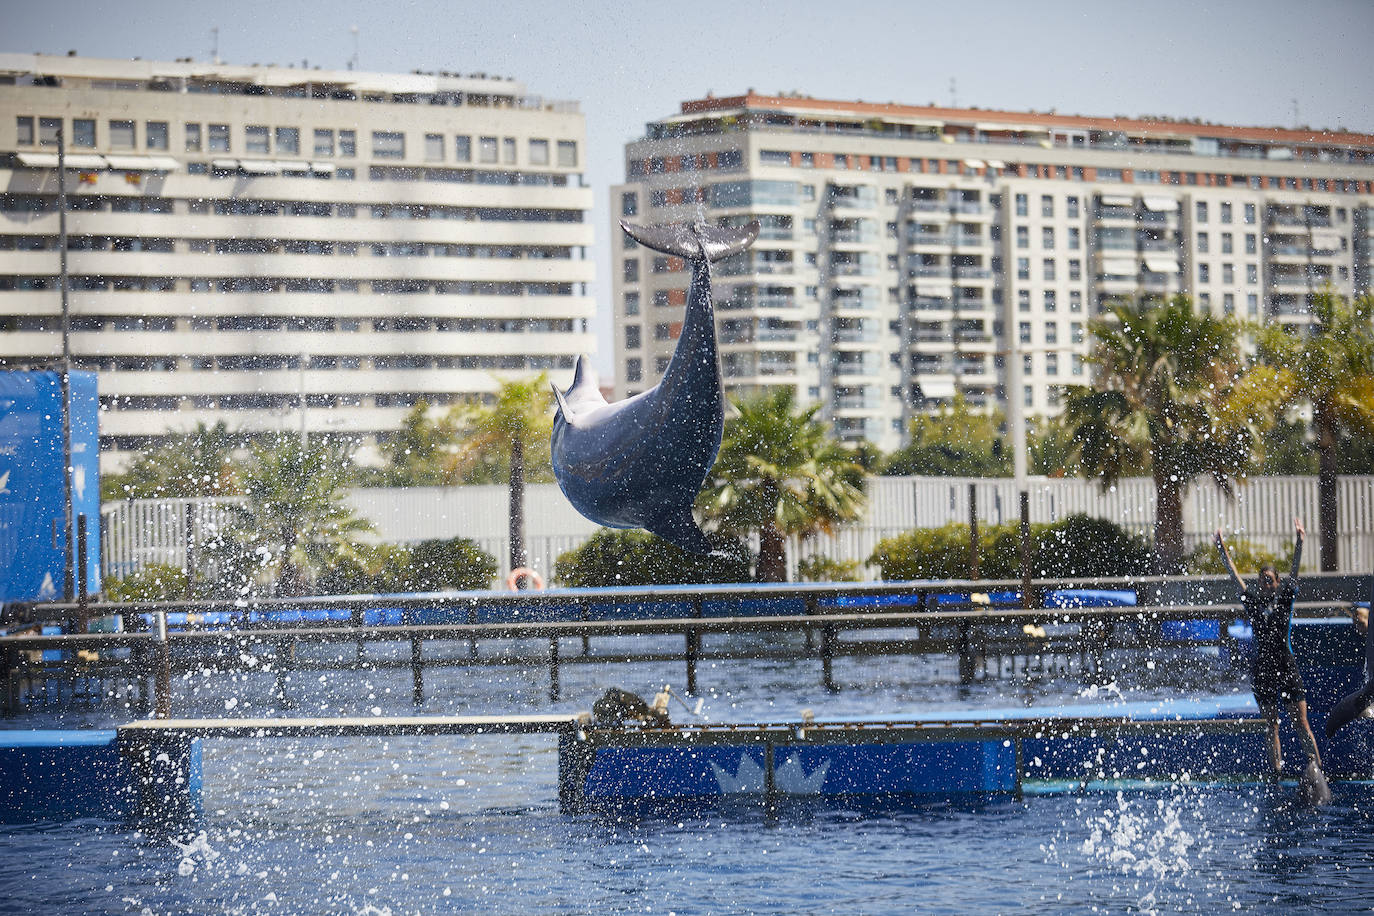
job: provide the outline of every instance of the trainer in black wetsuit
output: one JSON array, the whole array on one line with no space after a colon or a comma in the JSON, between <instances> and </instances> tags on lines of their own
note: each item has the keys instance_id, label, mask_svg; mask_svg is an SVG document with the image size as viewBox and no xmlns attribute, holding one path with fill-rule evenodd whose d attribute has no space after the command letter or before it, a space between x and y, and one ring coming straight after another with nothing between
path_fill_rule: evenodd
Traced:
<instances>
[{"instance_id":1,"label":"trainer in black wetsuit","mask_svg":"<svg viewBox=\"0 0 1374 916\"><path fill-rule=\"evenodd\" d=\"M1275 568L1267 565L1260 570L1257 587L1249 589L1236 569L1218 528L1215 541L1223 561L1241 591L1241 601L1246 619L1253 631L1254 654L1251 669L1252 690L1260 710L1269 725L1269 752L1271 766L1276 777L1282 772L1282 755L1279 731L1279 713L1281 703L1286 706L1310 760L1320 768L1320 758L1315 739L1308 721L1304 686L1291 650L1289 634L1301 555L1305 532L1300 520L1295 519L1295 544L1292 569L1288 578L1281 583Z\"/></svg>"}]
</instances>

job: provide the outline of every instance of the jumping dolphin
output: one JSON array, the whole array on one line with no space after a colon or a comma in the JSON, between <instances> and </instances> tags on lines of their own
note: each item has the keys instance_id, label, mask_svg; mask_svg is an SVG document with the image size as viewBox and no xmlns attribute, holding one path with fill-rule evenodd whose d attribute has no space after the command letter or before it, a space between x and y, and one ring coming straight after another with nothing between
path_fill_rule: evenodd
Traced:
<instances>
[{"instance_id":1,"label":"jumping dolphin","mask_svg":"<svg viewBox=\"0 0 1374 916\"><path fill-rule=\"evenodd\" d=\"M1374 613L1371 613L1369 623L1366 627L1365 654L1365 681L1362 687L1343 698L1333 707L1326 720L1325 733L1328 738L1333 737L1339 729L1354 720L1369 713L1374 702Z\"/></svg>"},{"instance_id":2,"label":"jumping dolphin","mask_svg":"<svg viewBox=\"0 0 1374 916\"><path fill-rule=\"evenodd\" d=\"M673 356L661 380L652 389L614 404L607 403L585 358L579 358L573 383L566 392L553 389L558 402L551 438L553 471L563 493L582 515L602 525L615 528L641 527L693 553L708 554L714 552L693 518L691 508L719 450L723 432L724 406L711 288L711 262L745 251L758 238L758 221L742 227L719 227L698 223L641 227L621 222L623 231L650 249L691 261L692 273L683 326Z\"/></svg>"}]
</instances>

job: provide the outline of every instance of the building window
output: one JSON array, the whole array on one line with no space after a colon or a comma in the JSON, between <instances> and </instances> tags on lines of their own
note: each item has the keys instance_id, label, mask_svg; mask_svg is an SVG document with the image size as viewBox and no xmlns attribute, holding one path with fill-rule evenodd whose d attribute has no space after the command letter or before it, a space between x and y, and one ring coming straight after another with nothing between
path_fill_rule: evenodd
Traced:
<instances>
[{"instance_id":1,"label":"building window","mask_svg":"<svg viewBox=\"0 0 1374 916\"><path fill-rule=\"evenodd\" d=\"M621 198L621 216L636 216L638 211L637 203L638 199L637 193L633 192L623 192Z\"/></svg>"},{"instance_id":2,"label":"building window","mask_svg":"<svg viewBox=\"0 0 1374 916\"><path fill-rule=\"evenodd\" d=\"M1077 227L1070 227L1068 230L1068 248L1071 250L1079 250L1081 247L1081 230Z\"/></svg>"},{"instance_id":3,"label":"building window","mask_svg":"<svg viewBox=\"0 0 1374 916\"><path fill-rule=\"evenodd\" d=\"M1244 223L1253 225L1256 220L1256 205L1252 203L1244 204L1243 215Z\"/></svg>"},{"instance_id":4,"label":"building window","mask_svg":"<svg viewBox=\"0 0 1374 916\"><path fill-rule=\"evenodd\" d=\"M1072 218L1077 218L1080 214L1080 205L1078 196L1070 196L1066 198L1067 217Z\"/></svg>"},{"instance_id":5,"label":"building window","mask_svg":"<svg viewBox=\"0 0 1374 916\"><path fill-rule=\"evenodd\" d=\"M191 152L200 152L202 148L202 131L200 123L187 123L184 125L185 147L186 151Z\"/></svg>"},{"instance_id":6,"label":"building window","mask_svg":"<svg viewBox=\"0 0 1374 916\"><path fill-rule=\"evenodd\" d=\"M814 154L810 152L803 152L800 154L799 161L800 167L805 168L814 168Z\"/></svg>"},{"instance_id":7,"label":"building window","mask_svg":"<svg viewBox=\"0 0 1374 916\"><path fill-rule=\"evenodd\" d=\"M73 123L72 146L80 148L94 148L96 144L96 128L94 119L74 118ZM150 122L149 141L149 148L166 148L166 122ZM160 147L153 147L151 127L152 123L161 123L163 131L162 139L164 144Z\"/></svg>"},{"instance_id":8,"label":"building window","mask_svg":"<svg viewBox=\"0 0 1374 916\"><path fill-rule=\"evenodd\" d=\"M1047 376L1058 376L1058 353L1047 353L1045 356L1045 371Z\"/></svg>"},{"instance_id":9,"label":"building window","mask_svg":"<svg viewBox=\"0 0 1374 916\"><path fill-rule=\"evenodd\" d=\"M1057 344L1057 322L1053 321L1045 322L1044 330L1045 344Z\"/></svg>"},{"instance_id":10,"label":"building window","mask_svg":"<svg viewBox=\"0 0 1374 916\"><path fill-rule=\"evenodd\" d=\"M1023 354L1022 361L1022 368L1023 374L1028 376L1033 374L1033 354Z\"/></svg>"},{"instance_id":11,"label":"building window","mask_svg":"<svg viewBox=\"0 0 1374 916\"><path fill-rule=\"evenodd\" d=\"M145 125L145 133L146 149L151 150L167 150L169 146L169 126L167 121L147 121ZM94 124L92 120L92 146L94 141Z\"/></svg>"},{"instance_id":12,"label":"building window","mask_svg":"<svg viewBox=\"0 0 1374 916\"><path fill-rule=\"evenodd\" d=\"M1084 342L1084 322L1076 321L1071 323L1071 342L1075 344L1080 344Z\"/></svg>"},{"instance_id":13,"label":"building window","mask_svg":"<svg viewBox=\"0 0 1374 916\"><path fill-rule=\"evenodd\" d=\"M1245 254L1257 254L1257 238L1255 233L1247 233L1245 237Z\"/></svg>"},{"instance_id":14,"label":"building window","mask_svg":"<svg viewBox=\"0 0 1374 916\"><path fill-rule=\"evenodd\" d=\"M627 359L625 364L626 368L626 381L630 383L639 382L642 380L642 359L638 357Z\"/></svg>"},{"instance_id":15,"label":"building window","mask_svg":"<svg viewBox=\"0 0 1374 916\"><path fill-rule=\"evenodd\" d=\"M1246 283L1252 285L1258 283L1258 267L1254 264L1246 264Z\"/></svg>"},{"instance_id":16,"label":"building window","mask_svg":"<svg viewBox=\"0 0 1374 916\"><path fill-rule=\"evenodd\" d=\"M637 316L640 312L640 294L637 292L625 292L623 298L623 302L624 314L628 317Z\"/></svg>"},{"instance_id":17,"label":"building window","mask_svg":"<svg viewBox=\"0 0 1374 916\"><path fill-rule=\"evenodd\" d=\"M641 326L637 325L627 325L625 328L625 347L628 349L638 349L641 345Z\"/></svg>"},{"instance_id":18,"label":"building window","mask_svg":"<svg viewBox=\"0 0 1374 916\"><path fill-rule=\"evenodd\" d=\"M1069 259L1069 279L1076 281L1081 279L1081 260L1076 258Z\"/></svg>"},{"instance_id":19,"label":"building window","mask_svg":"<svg viewBox=\"0 0 1374 916\"><path fill-rule=\"evenodd\" d=\"M109 144L112 149L133 149L135 145L134 122L130 120L110 120L109 125Z\"/></svg>"},{"instance_id":20,"label":"building window","mask_svg":"<svg viewBox=\"0 0 1374 916\"><path fill-rule=\"evenodd\" d=\"M1206 312L1211 312L1211 297L1210 293L1204 292L1199 294L1198 301L1201 311Z\"/></svg>"},{"instance_id":21,"label":"building window","mask_svg":"<svg viewBox=\"0 0 1374 916\"><path fill-rule=\"evenodd\" d=\"M1083 307L1083 296L1081 290L1071 290L1069 294L1069 304L1071 312L1080 313Z\"/></svg>"},{"instance_id":22,"label":"building window","mask_svg":"<svg viewBox=\"0 0 1374 916\"><path fill-rule=\"evenodd\" d=\"M1033 391L1032 386L1026 384L1023 388L1023 403L1025 407L1033 407Z\"/></svg>"},{"instance_id":23,"label":"building window","mask_svg":"<svg viewBox=\"0 0 1374 916\"><path fill-rule=\"evenodd\" d=\"M208 129L208 152L230 152L230 141L229 126L225 124L209 124Z\"/></svg>"},{"instance_id":24,"label":"building window","mask_svg":"<svg viewBox=\"0 0 1374 916\"><path fill-rule=\"evenodd\" d=\"M335 153L334 138L334 131L330 129L314 129L313 155L319 157L333 157Z\"/></svg>"},{"instance_id":25,"label":"building window","mask_svg":"<svg viewBox=\"0 0 1374 916\"><path fill-rule=\"evenodd\" d=\"M1209 237L1207 232L1199 232L1197 235L1197 251L1204 254L1209 252Z\"/></svg>"},{"instance_id":26,"label":"building window","mask_svg":"<svg viewBox=\"0 0 1374 916\"><path fill-rule=\"evenodd\" d=\"M665 341L673 339L671 324L665 323L657 323L654 329L654 337L656 341Z\"/></svg>"},{"instance_id":27,"label":"building window","mask_svg":"<svg viewBox=\"0 0 1374 916\"><path fill-rule=\"evenodd\" d=\"M1017 297L1018 311L1029 312L1031 304L1030 297L1030 291L1027 289L1021 289L1017 291Z\"/></svg>"},{"instance_id":28,"label":"building window","mask_svg":"<svg viewBox=\"0 0 1374 916\"><path fill-rule=\"evenodd\" d=\"M63 127L63 118L40 117L39 122L38 140L40 146L56 146L57 138Z\"/></svg>"},{"instance_id":29,"label":"building window","mask_svg":"<svg viewBox=\"0 0 1374 916\"><path fill-rule=\"evenodd\" d=\"M1233 211L1232 204L1228 202L1223 202L1220 206L1220 221L1224 224L1230 224L1232 221L1232 213Z\"/></svg>"},{"instance_id":30,"label":"building window","mask_svg":"<svg viewBox=\"0 0 1374 916\"><path fill-rule=\"evenodd\" d=\"M1052 195L1042 195L1041 202L1041 212L1043 217L1054 217L1054 203Z\"/></svg>"},{"instance_id":31,"label":"building window","mask_svg":"<svg viewBox=\"0 0 1374 916\"><path fill-rule=\"evenodd\" d=\"M300 156L300 132L298 127L276 127L275 132L275 143L277 155Z\"/></svg>"},{"instance_id":32,"label":"building window","mask_svg":"<svg viewBox=\"0 0 1374 916\"><path fill-rule=\"evenodd\" d=\"M1247 309L1248 317L1253 319L1258 317L1258 294L1251 293L1247 295Z\"/></svg>"},{"instance_id":33,"label":"building window","mask_svg":"<svg viewBox=\"0 0 1374 916\"><path fill-rule=\"evenodd\" d=\"M30 146L34 144L34 120L32 116L18 116L16 120L17 132L17 145Z\"/></svg>"},{"instance_id":34,"label":"building window","mask_svg":"<svg viewBox=\"0 0 1374 916\"><path fill-rule=\"evenodd\" d=\"M528 148L529 164L533 166L548 166L550 160L549 141L546 139L530 139Z\"/></svg>"},{"instance_id":35,"label":"building window","mask_svg":"<svg viewBox=\"0 0 1374 916\"><path fill-rule=\"evenodd\" d=\"M464 163L471 162L472 156L472 141L470 136L462 135L456 135L454 138L454 145L456 161Z\"/></svg>"},{"instance_id":36,"label":"building window","mask_svg":"<svg viewBox=\"0 0 1374 916\"><path fill-rule=\"evenodd\" d=\"M1043 294L1043 309L1047 312L1053 312L1057 310L1057 295L1056 290L1045 290Z\"/></svg>"},{"instance_id":37,"label":"building window","mask_svg":"<svg viewBox=\"0 0 1374 916\"><path fill-rule=\"evenodd\" d=\"M1071 374L1075 376L1081 376L1083 373L1083 360L1081 355L1077 353L1070 354Z\"/></svg>"},{"instance_id":38,"label":"building window","mask_svg":"<svg viewBox=\"0 0 1374 916\"><path fill-rule=\"evenodd\" d=\"M1017 260L1017 278L1023 280L1029 280L1030 276L1029 258L1019 257Z\"/></svg>"},{"instance_id":39,"label":"building window","mask_svg":"<svg viewBox=\"0 0 1374 916\"><path fill-rule=\"evenodd\" d=\"M1228 316L1234 315L1235 310L1234 294L1230 293L1225 293L1223 296L1223 312Z\"/></svg>"},{"instance_id":40,"label":"building window","mask_svg":"<svg viewBox=\"0 0 1374 916\"><path fill-rule=\"evenodd\" d=\"M478 163L493 164L498 163L498 138L491 136L481 136L478 142Z\"/></svg>"},{"instance_id":41,"label":"building window","mask_svg":"<svg viewBox=\"0 0 1374 916\"><path fill-rule=\"evenodd\" d=\"M1234 266L1230 263L1224 263L1222 266L1222 282L1229 285L1234 283Z\"/></svg>"},{"instance_id":42,"label":"building window","mask_svg":"<svg viewBox=\"0 0 1374 916\"><path fill-rule=\"evenodd\" d=\"M578 165L577 150L577 144L573 141L558 141L557 146L557 155L558 159L557 164L560 167L575 167Z\"/></svg>"},{"instance_id":43,"label":"building window","mask_svg":"<svg viewBox=\"0 0 1374 916\"><path fill-rule=\"evenodd\" d=\"M1055 235L1053 227L1043 227L1042 232L1042 247L1046 250L1053 250L1055 247Z\"/></svg>"},{"instance_id":44,"label":"building window","mask_svg":"<svg viewBox=\"0 0 1374 916\"><path fill-rule=\"evenodd\" d=\"M1221 254L1229 254L1233 253L1233 237L1231 232L1225 232L1220 235L1221 245Z\"/></svg>"},{"instance_id":45,"label":"building window","mask_svg":"<svg viewBox=\"0 0 1374 916\"><path fill-rule=\"evenodd\" d=\"M339 147L339 157L350 158L356 156L356 132L351 129L346 130L340 130L338 133Z\"/></svg>"},{"instance_id":46,"label":"building window","mask_svg":"<svg viewBox=\"0 0 1374 916\"><path fill-rule=\"evenodd\" d=\"M1024 249L1029 247L1029 230L1027 226L1016 226L1016 247L1019 249Z\"/></svg>"},{"instance_id":47,"label":"building window","mask_svg":"<svg viewBox=\"0 0 1374 916\"><path fill-rule=\"evenodd\" d=\"M425 161L438 162L444 161L444 135L435 133L427 133L424 138L425 146Z\"/></svg>"},{"instance_id":48,"label":"building window","mask_svg":"<svg viewBox=\"0 0 1374 916\"><path fill-rule=\"evenodd\" d=\"M1208 220L1208 206L1206 201L1198 201L1196 204L1196 221L1199 223L1206 223Z\"/></svg>"},{"instance_id":49,"label":"building window","mask_svg":"<svg viewBox=\"0 0 1374 916\"><path fill-rule=\"evenodd\" d=\"M1020 343L1027 344L1031 343L1031 323L1027 321L1018 322L1018 333Z\"/></svg>"},{"instance_id":50,"label":"building window","mask_svg":"<svg viewBox=\"0 0 1374 916\"><path fill-rule=\"evenodd\" d=\"M516 142L515 138L507 137L502 139L502 160L503 164L513 165L517 163Z\"/></svg>"},{"instance_id":51,"label":"building window","mask_svg":"<svg viewBox=\"0 0 1374 916\"><path fill-rule=\"evenodd\" d=\"M1056 268L1054 258L1045 258L1042 263L1043 277L1044 281L1051 281L1055 280Z\"/></svg>"},{"instance_id":52,"label":"building window","mask_svg":"<svg viewBox=\"0 0 1374 916\"><path fill-rule=\"evenodd\" d=\"M393 131L372 131L372 155L374 159L403 159L405 155L405 142L404 133Z\"/></svg>"},{"instance_id":53,"label":"building window","mask_svg":"<svg viewBox=\"0 0 1374 916\"><path fill-rule=\"evenodd\" d=\"M1210 282L1210 268L1208 263L1200 263L1198 266L1198 281L1202 283Z\"/></svg>"},{"instance_id":54,"label":"building window","mask_svg":"<svg viewBox=\"0 0 1374 916\"><path fill-rule=\"evenodd\" d=\"M1015 194L1015 214L1018 216L1028 216L1028 198L1026 194L1022 193Z\"/></svg>"},{"instance_id":55,"label":"building window","mask_svg":"<svg viewBox=\"0 0 1374 916\"><path fill-rule=\"evenodd\" d=\"M639 262L637 258L624 259L623 266L623 280L626 282L638 282L639 278Z\"/></svg>"},{"instance_id":56,"label":"building window","mask_svg":"<svg viewBox=\"0 0 1374 916\"><path fill-rule=\"evenodd\" d=\"M247 125L245 129L245 152L252 154L269 154L269 131L266 126L258 125Z\"/></svg>"}]
</instances>

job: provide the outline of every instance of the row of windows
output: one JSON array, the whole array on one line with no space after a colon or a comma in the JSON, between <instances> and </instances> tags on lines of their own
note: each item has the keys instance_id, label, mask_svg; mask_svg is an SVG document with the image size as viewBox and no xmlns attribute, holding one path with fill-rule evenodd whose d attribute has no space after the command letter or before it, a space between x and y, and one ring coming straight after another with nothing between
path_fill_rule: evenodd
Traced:
<instances>
[{"instance_id":1,"label":"row of windows","mask_svg":"<svg viewBox=\"0 0 1374 916\"><path fill-rule=\"evenodd\" d=\"M573 258L573 248L569 246L507 246L419 243L368 243L272 238L191 239L183 241L162 237L70 236L68 240L68 251L150 252L165 253L177 252L228 254L354 255L370 252L373 257L446 257L509 260L569 260ZM53 236L0 236L0 250L37 251L56 251L59 240ZM578 256L585 256L585 249L578 247Z\"/></svg>"},{"instance_id":2,"label":"row of windows","mask_svg":"<svg viewBox=\"0 0 1374 916\"><path fill-rule=\"evenodd\" d=\"M196 292L249 293L369 293L378 295L409 294L469 295L480 296L572 296L576 285L579 295L585 295L585 284L541 282L447 281L396 279L364 281L315 278L233 277L227 278L183 278L167 277L110 277L99 275L75 275L69 277L69 290L90 291ZM0 275L0 291L38 291L59 289L59 281L57 276Z\"/></svg>"},{"instance_id":3,"label":"row of windows","mask_svg":"<svg viewBox=\"0 0 1374 916\"><path fill-rule=\"evenodd\" d=\"M273 316L195 316L190 318L169 316L77 315L69 319L72 332L134 331L173 332L180 330L210 331L359 332L365 324L375 332L442 332L511 334L528 332L534 334L587 332L586 319L530 319L386 317L369 319L355 318ZM61 330L61 318L56 316L0 316L0 330L42 332L52 332Z\"/></svg>"},{"instance_id":4,"label":"row of windows","mask_svg":"<svg viewBox=\"0 0 1374 916\"><path fill-rule=\"evenodd\" d=\"M423 158L429 162L473 162L486 163L517 164L517 138L479 135L452 135L453 159L448 159L449 137L440 133L424 133ZM302 156L302 129L296 126L249 125L242 127L242 152L251 155ZM230 124L187 122L183 124L184 149L189 152L234 153ZM524 165L575 168L578 164L577 141L531 138L526 141ZM324 158L351 158L357 156L357 137L354 129L317 128L312 130L308 155ZM65 120L59 117L20 115L16 118L17 143L21 146L55 146ZM376 130L371 132L371 154L374 159L406 159L406 135L404 131ZM107 137L106 148L120 150L138 149L136 121L128 119L111 119L106 122ZM71 147L93 149L99 147L96 118L73 118L67 141ZM169 121L151 120L143 122L143 150L169 150Z\"/></svg>"},{"instance_id":5,"label":"row of windows","mask_svg":"<svg viewBox=\"0 0 1374 916\"><path fill-rule=\"evenodd\" d=\"M583 222L584 210L558 208L509 208L395 204L360 207L374 219L437 219L471 221L578 223ZM186 212L193 214L272 216L285 215L324 218L355 218L360 205L340 203L233 198L223 199L198 198L186 202ZM177 211L172 198L128 196L68 195L68 210L74 212L134 212L171 214ZM0 212L33 213L56 212L58 208L57 195L0 194Z\"/></svg>"}]
</instances>

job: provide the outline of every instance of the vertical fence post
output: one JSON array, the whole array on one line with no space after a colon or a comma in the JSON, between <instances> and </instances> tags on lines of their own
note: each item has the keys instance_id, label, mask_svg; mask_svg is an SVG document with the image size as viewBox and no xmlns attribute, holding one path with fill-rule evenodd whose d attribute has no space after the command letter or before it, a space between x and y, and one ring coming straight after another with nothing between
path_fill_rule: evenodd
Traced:
<instances>
[{"instance_id":1,"label":"vertical fence post","mask_svg":"<svg viewBox=\"0 0 1374 916\"><path fill-rule=\"evenodd\" d=\"M411 663L413 687L412 692L412 700L414 705L420 705L423 701L422 647L422 639L415 635L411 640Z\"/></svg>"},{"instance_id":2,"label":"vertical fence post","mask_svg":"<svg viewBox=\"0 0 1374 916\"><path fill-rule=\"evenodd\" d=\"M166 611L159 610L154 613L157 639L156 651L157 659L155 682L155 707L154 718L165 719L170 718L171 660L167 628Z\"/></svg>"},{"instance_id":3,"label":"vertical fence post","mask_svg":"<svg viewBox=\"0 0 1374 916\"><path fill-rule=\"evenodd\" d=\"M1033 570L1033 549L1031 541L1030 524L1029 495L1028 491L1022 490L1019 495L1020 509L1021 565L1022 578L1022 609L1031 610L1035 605L1031 585Z\"/></svg>"},{"instance_id":4,"label":"vertical fence post","mask_svg":"<svg viewBox=\"0 0 1374 916\"><path fill-rule=\"evenodd\" d=\"M76 631L84 635L89 629L88 584L88 540L87 517L84 512L77 515L77 567L76 571L78 610Z\"/></svg>"},{"instance_id":5,"label":"vertical fence post","mask_svg":"<svg viewBox=\"0 0 1374 916\"><path fill-rule=\"evenodd\" d=\"M550 699L557 702L560 698L559 642L558 637L555 635L550 637L549 664L550 668Z\"/></svg>"},{"instance_id":6,"label":"vertical fence post","mask_svg":"<svg viewBox=\"0 0 1374 916\"><path fill-rule=\"evenodd\" d=\"M974 580L980 579L979 532L979 528L976 484L970 483L968 488L969 492L969 527L970 531L969 564L969 579Z\"/></svg>"}]
</instances>

